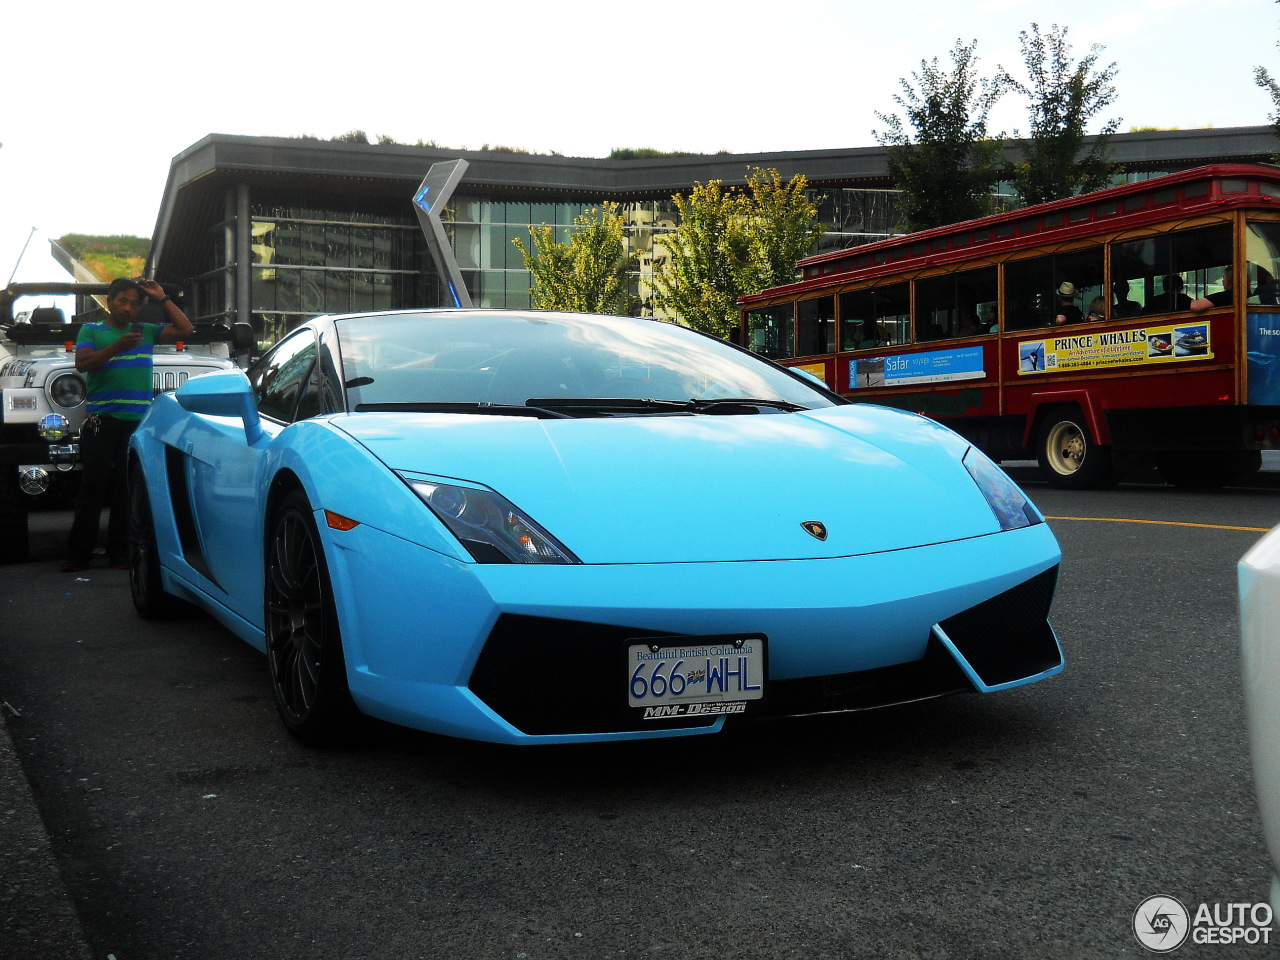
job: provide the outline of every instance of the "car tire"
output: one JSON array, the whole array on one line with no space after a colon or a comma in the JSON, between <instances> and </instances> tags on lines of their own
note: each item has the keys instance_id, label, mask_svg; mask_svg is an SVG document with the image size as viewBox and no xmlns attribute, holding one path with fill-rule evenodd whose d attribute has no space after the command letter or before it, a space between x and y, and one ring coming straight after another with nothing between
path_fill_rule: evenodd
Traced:
<instances>
[{"instance_id":1,"label":"car tire","mask_svg":"<svg viewBox=\"0 0 1280 960\"><path fill-rule=\"evenodd\" d=\"M22 563L29 559L29 533L27 497L21 491L18 480L18 471L14 465L0 466L0 564Z\"/></svg>"},{"instance_id":2,"label":"car tire","mask_svg":"<svg viewBox=\"0 0 1280 960\"><path fill-rule=\"evenodd\" d=\"M168 619L190 610L188 604L164 590L149 491L140 464L135 461L130 464L128 483L128 563L130 590L135 609L140 616L149 620Z\"/></svg>"},{"instance_id":3,"label":"car tire","mask_svg":"<svg viewBox=\"0 0 1280 960\"><path fill-rule=\"evenodd\" d=\"M1038 434L1037 451L1040 470L1045 479L1053 486L1066 489L1098 489L1112 486L1118 481L1118 474L1113 464L1110 447L1097 444L1089 432L1086 421L1078 408L1063 408L1049 413L1045 418Z\"/></svg>"},{"instance_id":4,"label":"car tire","mask_svg":"<svg viewBox=\"0 0 1280 960\"><path fill-rule=\"evenodd\" d=\"M338 745L352 741L359 733L360 715L350 695L333 593L318 528L305 494L295 490L286 496L270 522L264 569L264 627L271 686L279 714L289 732L303 744L320 747Z\"/></svg>"}]
</instances>

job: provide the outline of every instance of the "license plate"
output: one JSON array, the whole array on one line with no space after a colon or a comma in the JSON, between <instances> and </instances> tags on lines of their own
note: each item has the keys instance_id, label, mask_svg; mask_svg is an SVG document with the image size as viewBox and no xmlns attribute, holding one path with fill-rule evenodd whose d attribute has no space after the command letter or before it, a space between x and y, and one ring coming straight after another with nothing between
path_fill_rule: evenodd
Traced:
<instances>
[{"instance_id":1,"label":"license plate","mask_svg":"<svg viewBox=\"0 0 1280 960\"><path fill-rule=\"evenodd\" d=\"M767 638L762 635L637 639L628 648L628 702L631 707L644 710L643 719L709 716L745 713L749 702L762 700L764 693Z\"/></svg>"}]
</instances>

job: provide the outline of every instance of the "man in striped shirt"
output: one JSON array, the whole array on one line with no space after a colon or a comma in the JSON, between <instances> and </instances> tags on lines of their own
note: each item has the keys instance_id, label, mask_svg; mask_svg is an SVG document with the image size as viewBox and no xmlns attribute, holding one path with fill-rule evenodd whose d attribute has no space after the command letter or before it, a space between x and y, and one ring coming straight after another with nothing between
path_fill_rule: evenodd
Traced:
<instances>
[{"instance_id":1,"label":"man in striped shirt","mask_svg":"<svg viewBox=\"0 0 1280 960\"><path fill-rule=\"evenodd\" d=\"M127 516L128 508L125 468L129 439L149 407L153 396L152 347L157 343L171 343L192 335L194 326L158 283L152 280L119 278L111 283L107 293L108 318L104 322L83 324L76 345L76 369L87 375L87 415L80 437L80 459L84 467L62 571L76 572L89 566L97 542L101 509L109 503L108 560L117 569L128 568ZM163 308L167 324L134 322L146 296Z\"/></svg>"}]
</instances>

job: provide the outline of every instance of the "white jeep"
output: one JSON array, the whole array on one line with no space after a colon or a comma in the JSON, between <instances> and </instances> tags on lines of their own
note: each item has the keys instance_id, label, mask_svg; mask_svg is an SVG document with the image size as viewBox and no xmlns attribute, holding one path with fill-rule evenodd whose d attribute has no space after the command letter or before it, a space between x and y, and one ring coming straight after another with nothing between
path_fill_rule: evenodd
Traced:
<instances>
[{"instance_id":1,"label":"white jeep","mask_svg":"<svg viewBox=\"0 0 1280 960\"><path fill-rule=\"evenodd\" d=\"M86 385L84 375L75 370L74 345L82 322L104 319L105 283L14 283L0 292L0 563L22 562L29 555L28 510L40 498L70 497L78 479L79 431L85 415ZM175 389L189 377L237 365L233 358L250 347L253 337L248 324L237 324L235 331L220 324L197 324L194 335L182 342L153 348L155 394ZM145 302L137 318L140 322L166 323L161 306ZM165 285L166 294L180 300L181 290Z\"/></svg>"}]
</instances>

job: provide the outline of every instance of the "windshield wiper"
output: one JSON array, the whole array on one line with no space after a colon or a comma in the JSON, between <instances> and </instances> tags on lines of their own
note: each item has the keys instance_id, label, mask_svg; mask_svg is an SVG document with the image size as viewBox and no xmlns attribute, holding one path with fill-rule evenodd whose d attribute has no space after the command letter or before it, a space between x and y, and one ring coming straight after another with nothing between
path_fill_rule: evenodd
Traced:
<instances>
[{"instance_id":1,"label":"windshield wiper","mask_svg":"<svg viewBox=\"0 0 1280 960\"><path fill-rule=\"evenodd\" d=\"M689 403L692 409L702 412L710 412L722 407L741 408L745 407L778 409L786 412L793 412L808 409L802 405L783 400L752 398L718 398L714 399L691 399Z\"/></svg>"},{"instance_id":2,"label":"windshield wiper","mask_svg":"<svg viewBox=\"0 0 1280 960\"><path fill-rule=\"evenodd\" d=\"M722 414L744 412L757 413L763 408L792 412L808 409L804 406L783 400L747 398L729 398L670 400L647 398L532 398L526 402L531 406L555 409L579 409L601 411L652 411L657 412Z\"/></svg>"},{"instance_id":3,"label":"windshield wiper","mask_svg":"<svg viewBox=\"0 0 1280 960\"><path fill-rule=\"evenodd\" d=\"M567 397L565 398L531 398L526 402L532 406L555 409L588 410L600 411L609 410L622 410L629 411L648 410L672 412L684 412L689 409L687 402L644 398L593 398Z\"/></svg>"},{"instance_id":4,"label":"windshield wiper","mask_svg":"<svg viewBox=\"0 0 1280 960\"><path fill-rule=\"evenodd\" d=\"M571 419L571 415L533 404L520 405L477 402L451 402L405 401L401 402L385 402L357 403L354 408L354 412L408 412L431 413L465 413L504 416L521 416L548 419Z\"/></svg>"}]
</instances>

